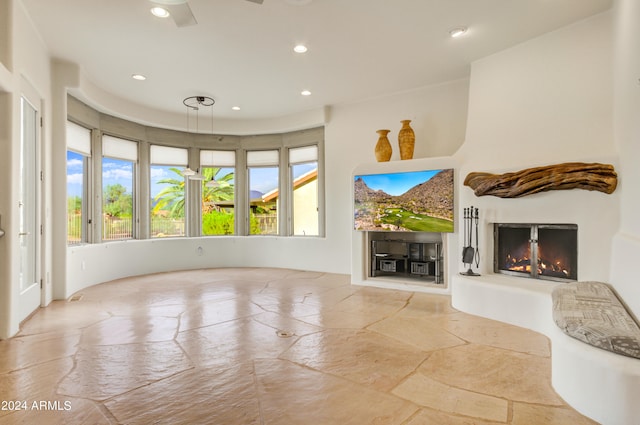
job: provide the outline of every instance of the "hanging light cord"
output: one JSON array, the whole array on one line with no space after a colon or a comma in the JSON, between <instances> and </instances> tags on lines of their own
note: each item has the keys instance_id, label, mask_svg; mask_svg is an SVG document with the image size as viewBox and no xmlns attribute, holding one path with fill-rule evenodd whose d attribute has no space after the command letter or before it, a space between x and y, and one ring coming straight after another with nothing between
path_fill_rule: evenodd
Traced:
<instances>
[{"instance_id":1,"label":"hanging light cord","mask_svg":"<svg viewBox=\"0 0 640 425\"><path fill-rule=\"evenodd\" d=\"M215 100L213 98L206 96L191 96L184 99L183 103L187 108L187 132L189 129L189 110L191 109L195 111L196 115L196 133L199 132L199 107L211 107L215 104ZM211 108L211 132L213 132L213 108Z\"/></svg>"}]
</instances>

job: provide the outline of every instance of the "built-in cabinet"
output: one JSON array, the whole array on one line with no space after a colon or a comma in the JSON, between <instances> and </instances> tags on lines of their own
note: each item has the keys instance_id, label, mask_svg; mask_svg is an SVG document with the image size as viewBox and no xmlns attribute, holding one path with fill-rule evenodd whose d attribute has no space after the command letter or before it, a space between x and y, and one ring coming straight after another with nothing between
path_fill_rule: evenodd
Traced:
<instances>
[{"instance_id":1,"label":"built-in cabinet","mask_svg":"<svg viewBox=\"0 0 640 425\"><path fill-rule=\"evenodd\" d=\"M423 242L400 239L371 239L370 244L370 276L392 276L419 279L438 284L443 283L442 266L442 243L438 241L432 242Z\"/></svg>"}]
</instances>

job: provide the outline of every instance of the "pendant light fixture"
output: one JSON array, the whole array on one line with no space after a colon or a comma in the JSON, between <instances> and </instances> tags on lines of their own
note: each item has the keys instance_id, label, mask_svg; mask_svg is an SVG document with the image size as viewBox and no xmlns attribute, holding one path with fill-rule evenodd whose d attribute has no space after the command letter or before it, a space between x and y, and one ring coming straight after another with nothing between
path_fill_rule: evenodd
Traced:
<instances>
[{"instance_id":1,"label":"pendant light fixture","mask_svg":"<svg viewBox=\"0 0 640 425\"><path fill-rule=\"evenodd\" d=\"M213 134L213 106L216 102L213 98L206 96L191 96L184 99L183 103L187 108L187 130L190 131L191 125L191 117L194 116L195 125L194 132L198 134L199 130L200 109L204 109L209 108L210 114L210 130Z\"/></svg>"},{"instance_id":2,"label":"pendant light fixture","mask_svg":"<svg viewBox=\"0 0 640 425\"><path fill-rule=\"evenodd\" d=\"M185 177L189 177L189 178L197 174L196 173L196 172L191 169L187 166L182 172L182 175Z\"/></svg>"},{"instance_id":3,"label":"pendant light fixture","mask_svg":"<svg viewBox=\"0 0 640 425\"><path fill-rule=\"evenodd\" d=\"M192 118L195 122L194 129L194 133L199 133L200 127L199 123L200 115L200 110L208 108L210 109L210 129L213 134L213 105L215 104L215 100L209 96L191 96L184 99L183 103L186 107L187 131L191 133L191 124ZM188 167L181 173L191 180L203 180L204 178L200 172L193 171Z\"/></svg>"}]
</instances>

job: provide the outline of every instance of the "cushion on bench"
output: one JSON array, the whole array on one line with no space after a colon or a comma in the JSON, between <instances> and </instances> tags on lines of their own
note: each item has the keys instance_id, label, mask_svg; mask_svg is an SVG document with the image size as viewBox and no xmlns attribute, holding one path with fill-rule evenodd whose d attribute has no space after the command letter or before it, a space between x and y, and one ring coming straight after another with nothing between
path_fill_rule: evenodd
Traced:
<instances>
[{"instance_id":1,"label":"cushion on bench","mask_svg":"<svg viewBox=\"0 0 640 425\"><path fill-rule=\"evenodd\" d=\"M552 292L553 308L553 317L556 324L567 334L590 345L616 353L640 359L640 328L625 308L609 285L599 282L573 282L556 286Z\"/></svg>"}]
</instances>

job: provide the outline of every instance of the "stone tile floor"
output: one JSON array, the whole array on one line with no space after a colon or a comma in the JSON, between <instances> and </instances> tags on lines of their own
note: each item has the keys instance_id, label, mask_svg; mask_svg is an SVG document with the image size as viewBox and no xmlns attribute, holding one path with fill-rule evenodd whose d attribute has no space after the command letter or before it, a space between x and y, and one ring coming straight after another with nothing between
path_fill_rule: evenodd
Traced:
<instances>
[{"instance_id":1,"label":"stone tile floor","mask_svg":"<svg viewBox=\"0 0 640 425\"><path fill-rule=\"evenodd\" d=\"M352 286L347 275L264 268L179 271L128 278L86 288L67 301L55 301L25 322L18 336L0 342L0 424L278 424L482 425L495 424L533 425L554 424L595 424L565 404L550 386L550 340L535 332L458 312L450 306L450 297Z\"/></svg>"}]
</instances>

